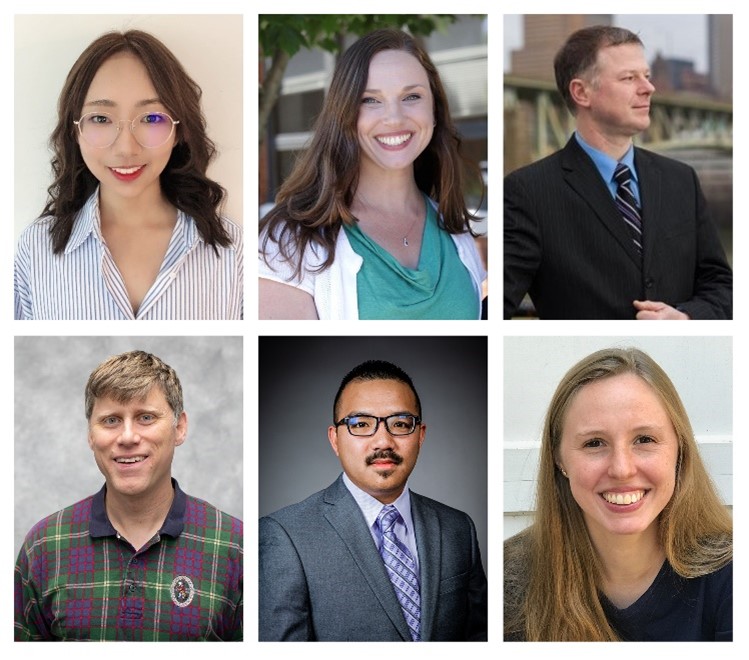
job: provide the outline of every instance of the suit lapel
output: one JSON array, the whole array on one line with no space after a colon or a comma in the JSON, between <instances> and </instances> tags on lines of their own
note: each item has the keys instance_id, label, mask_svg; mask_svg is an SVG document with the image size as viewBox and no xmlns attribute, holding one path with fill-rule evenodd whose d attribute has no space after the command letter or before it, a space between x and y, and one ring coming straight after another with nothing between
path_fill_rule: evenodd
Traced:
<instances>
[{"instance_id":1,"label":"suit lapel","mask_svg":"<svg viewBox=\"0 0 749 660\"><path fill-rule=\"evenodd\" d=\"M409 629L381 558L373 541L360 509L340 478L326 490L324 497L326 503L332 505L326 513L325 517L345 544L365 579L401 637L407 641L411 640Z\"/></svg>"},{"instance_id":2,"label":"suit lapel","mask_svg":"<svg viewBox=\"0 0 749 660\"><path fill-rule=\"evenodd\" d=\"M635 149L635 164L637 171L642 210L643 245L644 244L643 265L649 264L654 247L659 239L657 235L658 223L657 218L661 217L661 173L652 161L647 152L640 149Z\"/></svg>"},{"instance_id":3,"label":"suit lapel","mask_svg":"<svg viewBox=\"0 0 749 660\"><path fill-rule=\"evenodd\" d=\"M438 517L423 498L411 490L411 509L414 525L419 558L420 574L421 620L421 640L429 640L433 638L433 629L440 583L442 550L441 545L441 530Z\"/></svg>"},{"instance_id":4,"label":"suit lapel","mask_svg":"<svg viewBox=\"0 0 749 660\"><path fill-rule=\"evenodd\" d=\"M619 212L607 186L594 164L579 145L573 134L565 147L562 161L563 175L568 185L587 203L591 210L598 218L636 265L639 270L641 261L625 223Z\"/></svg>"}]
</instances>

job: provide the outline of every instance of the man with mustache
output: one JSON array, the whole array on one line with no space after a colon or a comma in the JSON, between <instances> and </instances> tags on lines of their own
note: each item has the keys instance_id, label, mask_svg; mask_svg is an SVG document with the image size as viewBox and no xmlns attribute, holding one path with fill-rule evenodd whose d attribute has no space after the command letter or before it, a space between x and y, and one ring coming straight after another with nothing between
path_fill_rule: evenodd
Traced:
<instances>
[{"instance_id":1,"label":"man with mustache","mask_svg":"<svg viewBox=\"0 0 749 660\"><path fill-rule=\"evenodd\" d=\"M261 519L259 533L260 581L259 585L260 641L442 641L486 639L486 581L474 526L468 515L410 491L406 486L426 435L420 400L410 377L398 367L385 361L368 361L356 367L344 377L334 401L332 423L327 436L344 472L331 486L304 500Z\"/></svg>"},{"instance_id":2,"label":"man with mustache","mask_svg":"<svg viewBox=\"0 0 749 660\"><path fill-rule=\"evenodd\" d=\"M556 55L554 65L558 90L575 119L576 131L562 150L507 175L504 185L504 317L511 318L528 292L540 319L730 319L732 315L732 273L710 216L695 171L687 165L634 146L632 138L650 126L650 107L654 88L640 38L627 29L595 25L574 32Z\"/></svg>"}]
</instances>

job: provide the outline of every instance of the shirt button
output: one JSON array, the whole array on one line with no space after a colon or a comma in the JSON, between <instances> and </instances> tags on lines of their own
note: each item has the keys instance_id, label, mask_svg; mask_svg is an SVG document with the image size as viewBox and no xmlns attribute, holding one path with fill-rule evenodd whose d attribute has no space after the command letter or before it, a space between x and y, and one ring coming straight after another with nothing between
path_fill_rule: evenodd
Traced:
<instances>
[{"instance_id":1,"label":"shirt button","mask_svg":"<svg viewBox=\"0 0 749 660\"><path fill-rule=\"evenodd\" d=\"M133 558L132 561L133 564L137 564L138 563L138 559L137 558Z\"/></svg>"},{"instance_id":2,"label":"shirt button","mask_svg":"<svg viewBox=\"0 0 749 660\"><path fill-rule=\"evenodd\" d=\"M130 584L128 588L128 589L131 593L135 591L136 589L135 585L134 584Z\"/></svg>"},{"instance_id":3,"label":"shirt button","mask_svg":"<svg viewBox=\"0 0 749 660\"><path fill-rule=\"evenodd\" d=\"M654 282L653 278L647 278L645 281L645 287L648 288L652 288Z\"/></svg>"}]
</instances>

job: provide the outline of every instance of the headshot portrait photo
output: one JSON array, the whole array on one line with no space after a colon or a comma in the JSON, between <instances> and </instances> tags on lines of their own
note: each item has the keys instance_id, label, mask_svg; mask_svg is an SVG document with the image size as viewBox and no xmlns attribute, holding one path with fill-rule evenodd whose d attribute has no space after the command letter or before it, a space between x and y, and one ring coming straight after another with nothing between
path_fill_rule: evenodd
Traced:
<instances>
[{"instance_id":1,"label":"headshot portrait photo","mask_svg":"<svg viewBox=\"0 0 749 660\"><path fill-rule=\"evenodd\" d=\"M504 318L635 320L730 320L733 316L733 221L734 215L733 86L734 32L732 14L531 14L504 14L504 244Z\"/></svg>"},{"instance_id":2,"label":"headshot portrait photo","mask_svg":"<svg viewBox=\"0 0 749 660\"><path fill-rule=\"evenodd\" d=\"M486 584L484 575L487 553L487 339L483 337L259 337L260 641L379 641L486 640ZM389 505L406 507L403 521L420 566L423 630L412 627L409 637L377 552L380 518ZM338 617L333 609L344 607L329 569L338 565L342 581L350 580L351 615ZM306 587L295 579L300 569L308 576ZM297 547L298 560L288 554L289 547Z\"/></svg>"},{"instance_id":3,"label":"headshot portrait photo","mask_svg":"<svg viewBox=\"0 0 749 660\"><path fill-rule=\"evenodd\" d=\"M208 176L227 190L223 214L241 226L243 222L242 154L243 134L243 86L242 82L243 18L237 15L93 15L89 14L37 15L14 16L15 88L15 215L14 236L16 241L22 230L42 213L47 197L47 188L52 182L50 162L52 156L48 143L57 122L57 103L67 74L84 49L98 37L110 31L142 30L162 41L202 90L201 107L207 121L206 134L216 144L217 156L208 168Z\"/></svg>"},{"instance_id":4,"label":"headshot portrait photo","mask_svg":"<svg viewBox=\"0 0 749 660\"><path fill-rule=\"evenodd\" d=\"M506 337L504 341L504 519L505 641L731 641L733 633L733 421L733 338L714 336L627 337L622 336L550 337ZM569 613L559 617L560 607Z\"/></svg>"},{"instance_id":5,"label":"headshot portrait photo","mask_svg":"<svg viewBox=\"0 0 749 660\"><path fill-rule=\"evenodd\" d=\"M14 553L18 553L26 533L41 519L98 491L105 483L88 442L88 427L85 412L84 392L90 373L111 356L140 349L155 355L174 369L181 383L188 428L186 440L174 450L172 474L184 492L204 500L236 518L243 519L243 410L242 337L52 337L15 337Z\"/></svg>"},{"instance_id":6,"label":"headshot portrait photo","mask_svg":"<svg viewBox=\"0 0 749 660\"><path fill-rule=\"evenodd\" d=\"M484 15L337 15L260 14L259 202L259 319L408 319L487 319L488 111L488 17Z\"/></svg>"}]
</instances>

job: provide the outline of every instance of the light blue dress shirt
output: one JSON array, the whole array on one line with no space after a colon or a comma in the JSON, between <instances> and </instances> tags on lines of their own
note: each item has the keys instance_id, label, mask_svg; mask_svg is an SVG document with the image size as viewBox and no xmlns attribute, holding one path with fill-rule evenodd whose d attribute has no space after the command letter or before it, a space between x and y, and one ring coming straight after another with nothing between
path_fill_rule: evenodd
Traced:
<instances>
[{"instance_id":1,"label":"light blue dress shirt","mask_svg":"<svg viewBox=\"0 0 749 660\"><path fill-rule=\"evenodd\" d=\"M97 191L88 200L77 216L70 238L62 253L54 255L49 230L53 218L40 218L26 228L20 237L15 259L14 280L15 319L84 320L92 319L139 320L240 319L243 311L243 267L242 234L241 228L228 220L222 219L232 241L231 246L214 248L204 242L193 219L180 210L164 259L154 283L146 294L136 314L132 309L123 279L102 236Z\"/></svg>"},{"instance_id":2,"label":"light blue dress shirt","mask_svg":"<svg viewBox=\"0 0 749 660\"><path fill-rule=\"evenodd\" d=\"M382 535L376 523L378 516L385 505L381 502L359 488L358 488L344 472L343 482L351 493L363 514L378 551L380 551L382 543ZM400 513L402 520L398 520L394 527L396 536L408 549L415 560L418 574L419 564L417 546L411 511L409 490L407 484L402 493L392 504Z\"/></svg>"},{"instance_id":3,"label":"light blue dress shirt","mask_svg":"<svg viewBox=\"0 0 749 660\"><path fill-rule=\"evenodd\" d=\"M630 186L632 192L639 206L641 206L639 187L639 183L634 161L634 148L632 145L621 159L617 161L601 151L596 149L585 142L579 134L575 132L575 137L578 143L585 152L590 156L607 186L614 200L616 197L617 185L613 178L616 167L619 163L627 165L632 173L632 182Z\"/></svg>"}]
</instances>

